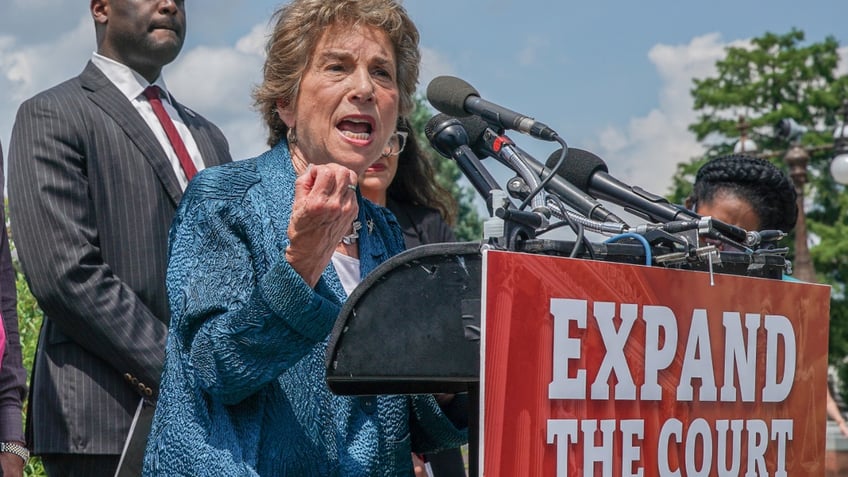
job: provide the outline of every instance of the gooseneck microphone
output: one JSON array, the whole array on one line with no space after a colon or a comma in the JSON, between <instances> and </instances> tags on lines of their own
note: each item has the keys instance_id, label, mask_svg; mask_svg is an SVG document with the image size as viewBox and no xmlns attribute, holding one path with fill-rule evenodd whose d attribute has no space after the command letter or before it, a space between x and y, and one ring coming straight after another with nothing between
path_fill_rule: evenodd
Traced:
<instances>
[{"instance_id":1,"label":"gooseneck microphone","mask_svg":"<svg viewBox=\"0 0 848 477\"><path fill-rule=\"evenodd\" d=\"M472 149L478 156L488 156L494 158L519 174L524 167L537 176L544 177L551 173L551 169L544 166L530 155L517 146L507 137L491 129L486 122L474 116L458 119L467 132ZM624 223L624 221L608 210L596 199L568 182L558 173L548 183L545 188L549 192L555 195L584 216L602 222ZM568 166L570 152L565 161Z\"/></svg>"},{"instance_id":2,"label":"gooseneck microphone","mask_svg":"<svg viewBox=\"0 0 848 477\"><path fill-rule=\"evenodd\" d=\"M700 215L682 207L672 204L663 197L647 191L637 186L630 186L608 174L608 168L602 159L591 152L576 148L569 148L565 167L557 172L578 188L596 197L619 205L634 214L655 222L669 222L681 220L702 219ZM728 238L744 244L747 238L747 230L713 219L712 220L713 227ZM545 163L549 168L558 161L559 153L554 151Z\"/></svg>"},{"instance_id":3,"label":"gooseneck microphone","mask_svg":"<svg viewBox=\"0 0 848 477\"><path fill-rule=\"evenodd\" d=\"M498 129L509 129L518 131L546 141L555 141L558 135L555 131L546 125L529 117L482 99L476 89L463 80L450 76L440 76L433 79L429 84L427 90L427 99L437 110L450 116L463 117L470 115L478 115Z\"/></svg>"},{"instance_id":4,"label":"gooseneck microphone","mask_svg":"<svg viewBox=\"0 0 848 477\"><path fill-rule=\"evenodd\" d=\"M469 138L466 130L459 120L444 114L439 114L432 117L425 126L425 134L431 145L444 157L454 159L461 170L482 197L486 198L488 204L491 210L490 197L490 191L502 189L469 146Z\"/></svg>"}]
</instances>

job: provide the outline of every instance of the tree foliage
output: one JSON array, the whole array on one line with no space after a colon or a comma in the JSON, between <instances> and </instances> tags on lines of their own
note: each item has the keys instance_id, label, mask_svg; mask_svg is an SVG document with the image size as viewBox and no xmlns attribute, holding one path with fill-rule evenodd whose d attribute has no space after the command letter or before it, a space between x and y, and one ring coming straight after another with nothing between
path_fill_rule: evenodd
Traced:
<instances>
[{"instance_id":1,"label":"tree foliage","mask_svg":"<svg viewBox=\"0 0 848 477\"><path fill-rule=\"evenodd\" d=\"M740 135L739 121L741 116L750 126L748 136L756 141L760 155L767 157L786 171L783 157L790 144L775 135L773 128L779 120L791 118L809 129L797 140L810 154L805 206L808 231L813 240L811 253L818 281L834 286L831 317L830 358L835 362L848 354L848 305L845 294L845 284L848 277L848 241L844 240L848 231L848 196L844 186L836 184L829 172L830 161L833 156L833 132L843 120L843 106L848 99L848 76L838 75L839 43L831 36L818 43L807 43L803 31L794 29L785 34L767 33L751 40L750 45L728 47L724 58L716 63L717 76L695 80L691 92L698 118L689 128L708 149L705 155L680 164L675 175L671 199L680 203L690 192L696 171L708 158L731 152Z\"/></svg>"}]
</instances>

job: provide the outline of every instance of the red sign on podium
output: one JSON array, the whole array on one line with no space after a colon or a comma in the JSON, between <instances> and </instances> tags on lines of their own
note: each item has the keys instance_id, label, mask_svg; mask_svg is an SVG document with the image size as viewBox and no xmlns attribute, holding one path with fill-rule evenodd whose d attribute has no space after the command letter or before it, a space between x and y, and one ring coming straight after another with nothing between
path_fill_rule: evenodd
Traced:
<instances>
[{"instance_id":1,"label":"red sign on podium","mask_svg":"<svg viewBox=\"0 0 848 477\"><path fill-rule=\"evenodd\" d=\"M507 476L756 476L824 475L826 377L830 290L827 286L716 274L712 286L709 273L487 250L484 255L483 284L483 333L481 355L481 470L486 477Z\"/></svg>"}]
</instances>

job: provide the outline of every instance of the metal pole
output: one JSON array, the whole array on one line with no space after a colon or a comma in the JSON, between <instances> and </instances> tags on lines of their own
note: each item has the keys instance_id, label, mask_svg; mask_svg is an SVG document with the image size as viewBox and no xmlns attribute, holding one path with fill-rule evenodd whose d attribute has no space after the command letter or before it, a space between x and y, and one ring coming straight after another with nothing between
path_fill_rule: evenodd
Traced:
<instances>
[{"instance_id":1,"label":"metal pole","mask_svg":"<svg viewBox=\"0 0 848 477\"><path fill-rule=\"evenodd\" d=\"M801 281L815 283L816 277L809 250L807 239L807 230L804 207L804 187L807 181L807 168L810 157L806 150L795 142L784 155L784 160L789 169L789 173L795 187L797 195L798 216L795 231L795 254L793 266L794 270L794 276Z\"/></svg>"}]
</instances>

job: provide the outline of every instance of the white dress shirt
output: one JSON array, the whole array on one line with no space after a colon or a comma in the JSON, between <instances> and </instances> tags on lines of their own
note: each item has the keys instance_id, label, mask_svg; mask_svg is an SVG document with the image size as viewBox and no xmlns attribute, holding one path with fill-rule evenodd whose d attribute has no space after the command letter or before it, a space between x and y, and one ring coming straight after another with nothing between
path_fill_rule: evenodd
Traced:
<instances>
[{"instance_id":1,"label":"white dress shirt","mask_svg":"<svg viewBox=\"0 0 848 477\"><path fill-rule=\"evenodd\" d=\"M182 190L186 188L188 180L171 143L143 92L151 84L142 76L127 66L94 52L91 61L127 98L139 113L152 131L168 157ZM193 137L171 102L171 98L161 74L152 84L158 86L164 94L161 94L163 107L172 120L198 172L205 168L199 149Z\"/></svg>"}]
</instances>

